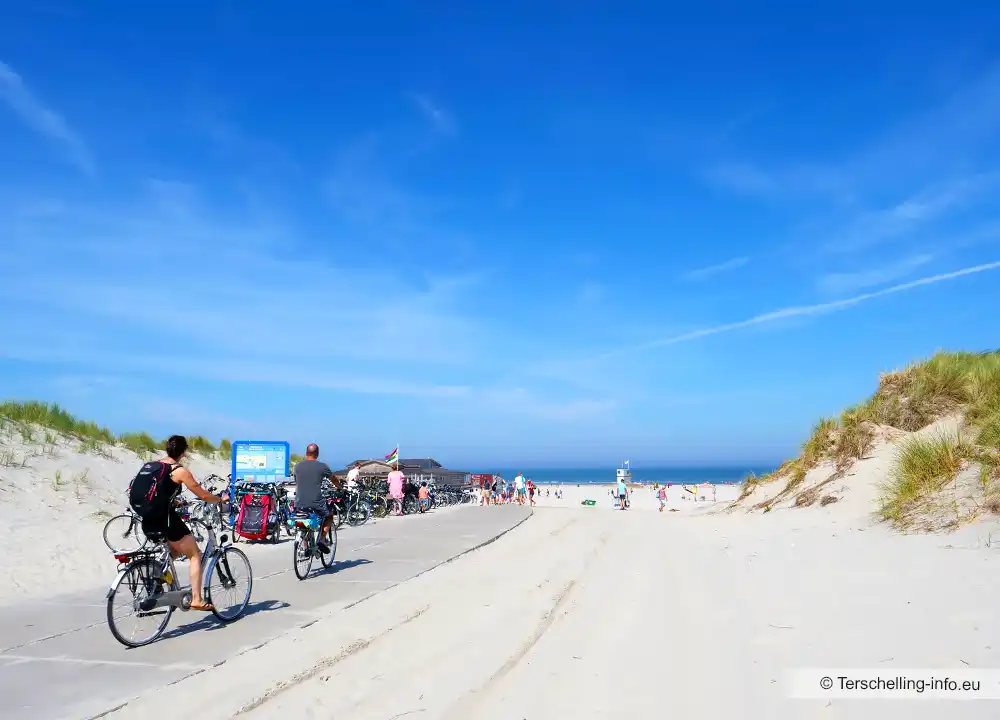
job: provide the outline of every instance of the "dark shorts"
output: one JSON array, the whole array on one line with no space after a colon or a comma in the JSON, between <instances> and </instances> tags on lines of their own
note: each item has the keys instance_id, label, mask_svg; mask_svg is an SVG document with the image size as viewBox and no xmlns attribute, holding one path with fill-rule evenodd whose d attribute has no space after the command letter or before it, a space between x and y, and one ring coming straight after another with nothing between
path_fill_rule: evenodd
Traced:
<instances>
[{"instance_id":1,"label":"dark shorts","mask_svg":"<svg viewBox=\"0 0 1000 720\"><path fill-rule=\"evenodd\" d=\"M166 514L148 517L142 521L142 531L148 537L152 536L156 539L163 538L170 542L178 542L186 536L191 535L191 531L176 510L170 509Z\"/></svg>"},{"instance_id":2,"label":"dark shorts","mask_svg":"<svg viewBox=\"0 0 1000 720\"><path fill-rule=\"evenodd\" d=\"M320 503L319 505L315 506L296 507L296 511L309 512L313 513L319 517L321 521L326 520L331 514L329 507L324 503Z\"/></svg>"}]
</instances>

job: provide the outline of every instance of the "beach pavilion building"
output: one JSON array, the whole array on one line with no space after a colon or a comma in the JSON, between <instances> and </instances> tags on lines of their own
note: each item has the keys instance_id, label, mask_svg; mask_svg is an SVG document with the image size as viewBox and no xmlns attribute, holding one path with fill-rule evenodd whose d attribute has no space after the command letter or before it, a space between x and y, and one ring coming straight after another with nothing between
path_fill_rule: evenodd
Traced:
<instances>
[{"instance_id":1,"label":"beach pavilion building","mask_svg":"<svg viewBox=\"0 0 1000 720\"><path fill-rule=\"evenodd\" d=\"M447 469L433 458L399 459L400 469L404 474L408 483L419 486L421 482L426 482L430 485L445 486L461 486L467 483L469 475L467 472ZM360 478L363 483L385 481L392 467L383 460L371 459L363 459L350 464L342 471L335 473L337 477L342 479L346 478L348 472L356 463L360 463Z\"/></svg>"}]
</instances>

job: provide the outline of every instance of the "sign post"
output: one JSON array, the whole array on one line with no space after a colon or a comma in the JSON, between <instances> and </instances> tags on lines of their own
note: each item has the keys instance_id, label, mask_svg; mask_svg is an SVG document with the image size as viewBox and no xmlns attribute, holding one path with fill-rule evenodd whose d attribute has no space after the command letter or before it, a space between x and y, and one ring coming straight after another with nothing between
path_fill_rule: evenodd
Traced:
<instances>
[{"instance_id":1,"label":"sign post","mask_svg":"<svg viewBox=\"0 0 1000 720\"><path fill-rule=\"evenodd\" d=\"M232 443L232 464L230 486L230 527L234 524L237 510L236 503L236 485L238 481L257 482L277 482L287 477L289 472L290 446L287 441L237 441Z\"/></svg>"}]
</instances>

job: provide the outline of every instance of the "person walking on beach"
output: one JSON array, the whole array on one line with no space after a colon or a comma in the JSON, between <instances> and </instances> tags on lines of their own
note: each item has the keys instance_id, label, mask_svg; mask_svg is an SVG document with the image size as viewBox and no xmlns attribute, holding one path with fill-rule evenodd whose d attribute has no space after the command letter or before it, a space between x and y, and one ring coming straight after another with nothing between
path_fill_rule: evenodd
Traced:
<instances>
[{"instance_id":1,"label":"person walking on beach","mask_svg":"<svg viewBox=\"0 0 1000 720\"><path fill-rule=\"evenodd\" d=\"M534 497L536 490L535 486L532 480L529 479L526 484L529 498L530 505L533 506L535 505Z\"/></svg>"},{"instance_id":2,"label":"person walking on beach","mask_svg":"<svg viewBox=\"0 0 1000 720\"><path fill-rule=\"evenodd\" d=\"M514 481L518 504L523 505L525 490L525 480L522 473L519 471Z\"/></svg>"},{"instance_id":3,"label":"person walking on beach","mask_svg":"<svg viewBox=\"0 0 1000 720\"><path fill-rule=\"evenodd\" d=\"M626 510L626 500L627 486L624 478L619 478L617 484L618 498L621 510Z\"/></svg>"}]
</instances>

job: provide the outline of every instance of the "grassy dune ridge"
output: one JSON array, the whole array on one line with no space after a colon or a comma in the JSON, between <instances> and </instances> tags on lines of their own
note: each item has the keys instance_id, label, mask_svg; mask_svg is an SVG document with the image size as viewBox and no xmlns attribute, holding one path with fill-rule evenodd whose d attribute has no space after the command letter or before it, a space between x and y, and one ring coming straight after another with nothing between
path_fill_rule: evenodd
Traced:
<instances>
[{"instance_id":1,"label":"grassy dune ridge","mask_svg":"<svg viewBox=\"0 0 1000 720\"><path fill-rule=\"evenodd\" d=\"M105 454L114 446L120 446L134 452L142 458L163 451L166 439L158 441L145 432L125 432L116 436L111 430L94 422L77 418L56 403L8 400L0 403L0 420L13 424L25 442L37 442L36 429L40 427L45 434L44 441L50 444L55 443L55 434L75 438L81 442L81 451ZM190 450L206 457L218 457L228 460L231 456L231 440L223 439L218 446L201 435L187 436Z\"/></svg>"},{"instance_id":2,"label":"grassy dune ridge","mask_svg":"<svg viewBox=\"0 0 1000 720\"><path fill-rule=\"evenodd\" d=\"M832 463L832 477L842 476L856 461L866 458L886 429L914 433L945 417L959 418L959 432L952 434L913 435L899 441L893 470L880 489L878 515L901 529L910 526L924 505L949 484L962 471L976 466L986 510L1000 510L1000 351L980 352L940 352L926 360L881 376L876 392L863 402L847 409L837 418L824 418L816 425L798 456L786 461L775 471L762 477L748 475L741 500L748 496L761 484L782 480L787 484L774 501L791 496L809 472L823 461Z\"/></svg>"}]
</instances>

